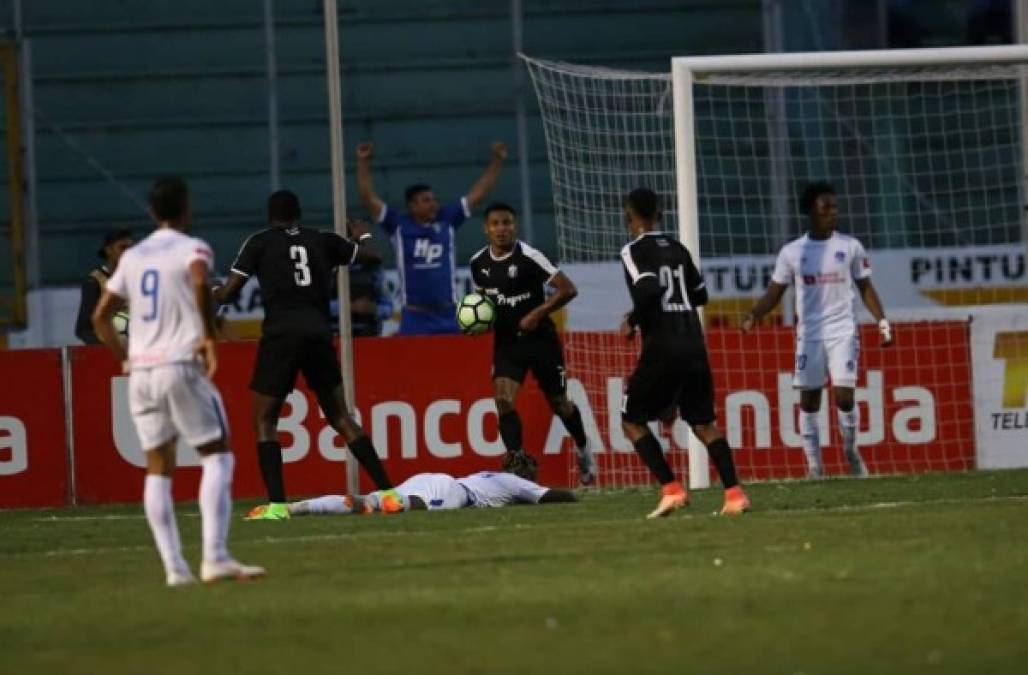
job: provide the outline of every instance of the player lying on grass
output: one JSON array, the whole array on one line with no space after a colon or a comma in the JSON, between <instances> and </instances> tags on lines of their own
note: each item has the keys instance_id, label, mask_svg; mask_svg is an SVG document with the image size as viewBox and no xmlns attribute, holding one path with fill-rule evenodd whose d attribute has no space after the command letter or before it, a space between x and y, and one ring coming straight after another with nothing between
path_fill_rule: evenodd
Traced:
<instances>
[{"instance_id":1,"label":"player lying on grass","mask_svg":"<svg viewBox=\"0 0 1028 675\"><path fill-rule=\"evenodd\" d=\"M361 514L377 512L392 513L415 510L454 510L464 508L494 508L517 504L569 503L577 501L575 494L569 490L546 488L525 477L505 472L479 472L459 478L440 473L423 473L412 476L394 489L375 492L365 496L331 495L295 502L287 505L292 516L305 515ZM534 478L534 464L524 462L516 469Z\"/></svg>"}]
</instances>

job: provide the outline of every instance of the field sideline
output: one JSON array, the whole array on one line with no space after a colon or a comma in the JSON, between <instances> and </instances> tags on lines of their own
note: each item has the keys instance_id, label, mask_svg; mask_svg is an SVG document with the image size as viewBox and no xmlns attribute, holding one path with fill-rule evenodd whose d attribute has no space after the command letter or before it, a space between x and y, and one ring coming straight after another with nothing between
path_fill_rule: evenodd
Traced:
<instances>
[{"instance_id":1,"label":"field sideline","mask_svg":"<svg viewBox=\"0 0 1028 675\"><path fill-rule=\"evenodd\" d=\"M718 489L694 493L692 508L656 523L642 517L656 503L656 490L585 494L581 504L393 516L304 518L286 522L243 523L238 517L250 504L237 503L231 546L241 560L266 565L270 576L262 582L167 590L140 507L108 507L0 512L0 673L414 673L965 673L1021 673L1028 656L1028 470L808 483L770 483L750 487L756 511L736 520L712 517L721 500ZM200 525L195 503L177 510L188 559L198 565Z\"/></svg>"}]
</instances>

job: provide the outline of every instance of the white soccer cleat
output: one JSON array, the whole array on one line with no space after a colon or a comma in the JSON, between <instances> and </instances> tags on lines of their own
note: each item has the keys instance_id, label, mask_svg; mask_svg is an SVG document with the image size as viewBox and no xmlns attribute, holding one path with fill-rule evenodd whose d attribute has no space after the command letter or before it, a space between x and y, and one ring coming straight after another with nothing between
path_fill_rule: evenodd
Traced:
<instances>
[{"instance_id":1,"label":"white soccer cleat","mask_svg":"<svg viewBox=\"0 0 1028 675\"><path fill-rule=\"evenodd\" d=\"M214 562L204 561L201 565L201 578L204 583L233 580L241 581L260 578L265 576L265 568L254 565L246 565L231 559L226 561Z\"/></svg>"},{"instance_id":2,"label":"white soccer cleat","mask_svg":"<svg viewBox=\"0 0 1028 675\"><path fill-rule=\"evenodd\" d=\"M197 580L189 570L183 571L174 571L167 574L166 581L166 585L169 587L179 587L193 585L197 583Z\"/></svg>"},{"instance_id":3,"label":"white soccer cleat","mask_svg":"<svg viewBox=\"0 0 1028 675\"><path fill-rule=\"evenodd\" d=\"M596 484L598 477L598 469L593 450L593 444L591 440L587 440L585 448L575 448L580 476L580 482L582 486L591 486Z\"/></svg>"}]
</instances>

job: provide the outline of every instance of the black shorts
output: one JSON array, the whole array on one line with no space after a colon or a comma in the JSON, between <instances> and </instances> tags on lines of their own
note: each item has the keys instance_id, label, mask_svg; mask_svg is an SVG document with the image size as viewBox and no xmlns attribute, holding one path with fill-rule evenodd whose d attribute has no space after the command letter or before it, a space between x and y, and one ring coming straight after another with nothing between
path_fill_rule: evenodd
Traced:
<instances>
[{"instance_id":1,"label":"black shorts","mask_svg":"<svg viewBox=\"0 0 1028 675\"><path fill-rule=\"evenodd\" d=\"M622 414L627 421L642 424L662 418L677 404L681 418L691 426L710 424L716 421L712 374L705 354L695 355L670 354L656 349L648 351L644 349L636 368L629 378Z\"/></svg>"},{"instance_id":2,"label":"black shorts","mask_svg":"<svg viewBox=\"0 0 1028 675\"><path fill-rule=\"evenodd\" d=\"M523 383L527 372L531 371L540 388L548 398L564 394L566 390L565 365L563 350L559 337L555 332L548 331L519 338L510 342L496 343L494 347L493 369L492 378L504 377Z\"/></svg>"},{"instance_id":3,"label":"black shorts","mask_svg":"<svg viewBox=\"0 0 1028 675\"><path fill-rule=\"evenodd\" d=\"M336 387L342 382L339 361L330 335L320 334L282 334L263 336L260 341L253 376L250 387L254 392L282 399L294 388L298 372L302 372L309 388L315 392Z\"/></svg>"}]
</instances>

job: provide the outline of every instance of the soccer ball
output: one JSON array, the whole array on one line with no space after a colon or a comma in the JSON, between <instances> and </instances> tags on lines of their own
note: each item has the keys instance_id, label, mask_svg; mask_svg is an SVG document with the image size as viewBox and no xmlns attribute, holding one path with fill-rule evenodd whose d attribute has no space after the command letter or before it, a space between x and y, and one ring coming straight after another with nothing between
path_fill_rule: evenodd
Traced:
<instances>
[{"instance_id":1,"label":"soccer ball","mask_svg":"<svg viewBox=\"0 0 1028 675\"><path fill-rule=\"evenodd\" d=\"M118 334L125 336L128 332L129 320L129 316L127 312L118 312L113 316L112 321L113 325Z\"/></svg>"},{"instance_id":2,"label":"soccer ball","mask_svg":"<svg viewBox=\"0 0 1028 675\"><path fill-rule=\"evenodd\" d=\"M461 331L468 335L477 335L488 331L491 327L495 318L495 308L493 302L487 297L478 293L472 293L465 296L458 305L456 318Z\"/></svg>"}]
</instances>

